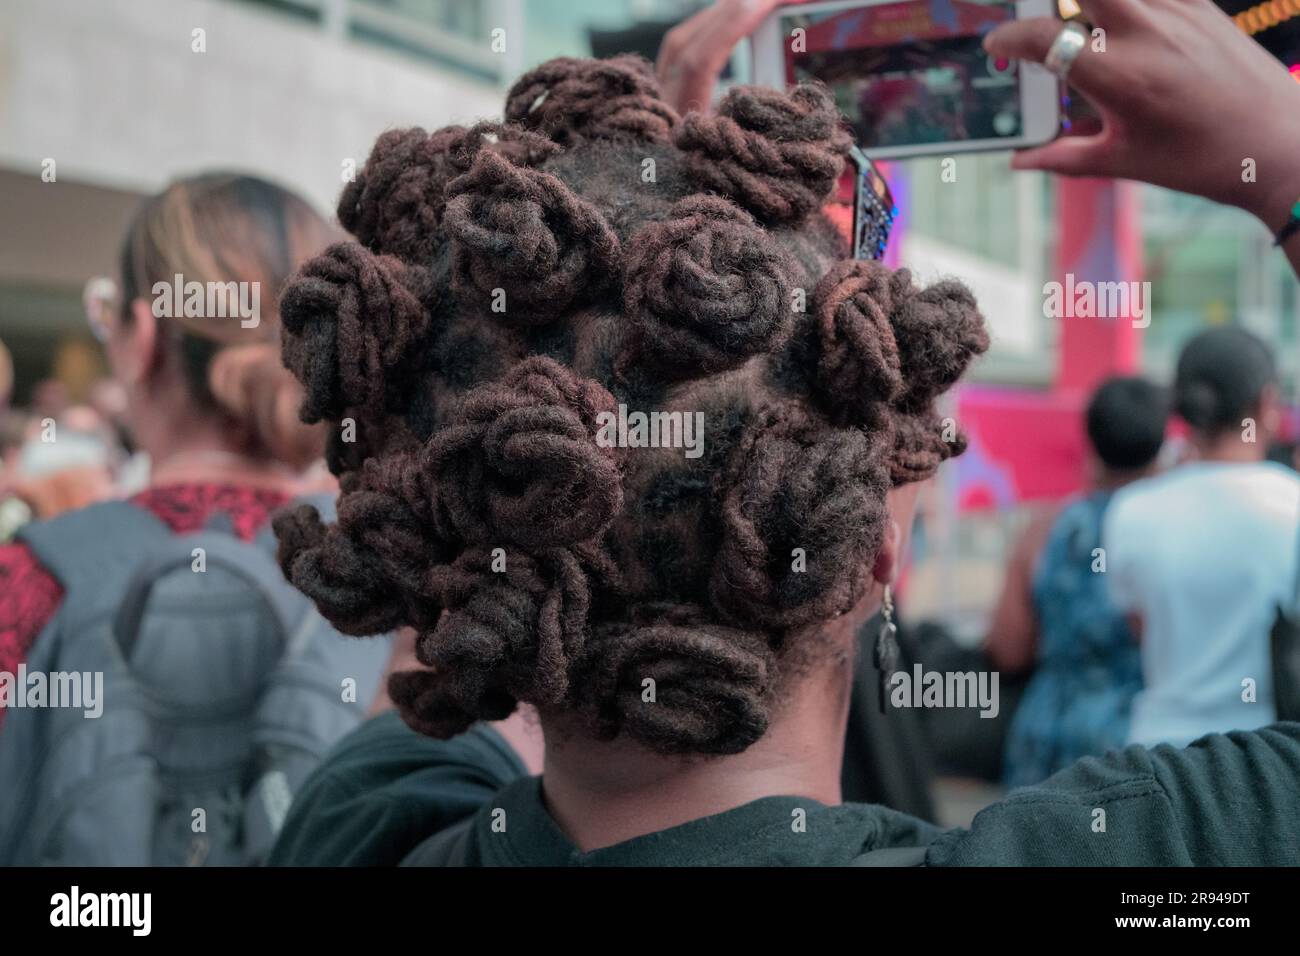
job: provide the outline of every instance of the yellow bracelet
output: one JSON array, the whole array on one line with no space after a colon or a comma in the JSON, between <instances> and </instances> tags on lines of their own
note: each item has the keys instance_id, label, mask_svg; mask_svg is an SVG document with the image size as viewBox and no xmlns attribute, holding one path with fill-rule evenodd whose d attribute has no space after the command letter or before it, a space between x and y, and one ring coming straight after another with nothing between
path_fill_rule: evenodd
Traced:
<instances>
[{"instance_id":1,"label":"yellow bracelet","mask_svg":"<svg viewBox=\"0 0 1300 956\"><path fill-rule=\"evenodd\" d=\"M1252 36L1263 31L1300 15L1300 0L1269 0L1233 16L1235 24L1248 35Z\"/></svg>"}]
</instances>

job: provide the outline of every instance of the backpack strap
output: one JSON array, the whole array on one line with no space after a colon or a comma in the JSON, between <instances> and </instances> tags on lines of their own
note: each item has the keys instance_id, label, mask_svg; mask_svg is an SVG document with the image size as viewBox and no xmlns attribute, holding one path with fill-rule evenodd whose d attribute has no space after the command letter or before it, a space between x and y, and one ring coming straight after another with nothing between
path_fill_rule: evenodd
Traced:
<instances>
[{"instance_id":1,"label":"backpack strap","mask_svg":"<svg viewBox=\"0 0 1300 956\"><path fill-rule=\"evenodd\" d=\"M39 562L68 591L90 586L96 594L104 589L106 574L120 573L124 580L132 575L130 567L123 569L122 556L137 556L154 543L178 538L162 520L147 509L121 499L96 504L62 514L52 519L27 523L15 533L15 538L28 546ZM290 506L306 503L315 506L325 521L335 520L337 496L329 492L300 496ZM277 546L273 529L268 521L252 542L273 559ZM207 531L234 531L219 511L209 522ZM280 580L279 569L271 580Z\"/></svg>"},{"instance_id":2,"label":"backpack strap","mask_svg":"<svg viewBox=\"0 0 1300 956\"><path fill-rule=\"evenodd\" d=\"M130 559L172 536L170 529L162 520L147 510L125 501L110 501L71 511L49 520L29 523L17 531L16 538L28 546L42 566L60 582L66 592L83 591L112 601L111 585L116 579L124 583L132 574L134 562Z\"/></svg>"},{"instance_id":3,"label":"backpack strap","mask_svg":"<svg viewBox=\"0 0 1300 956\"><path fill-rule=\"evenodd\" d=\"M437 833L423 841L402 859L398 866L405 867L466 867L469 834L475 817L471 816Z\"/></svg>"},{"instance_id":4,"label":"backpack strap","mask_svg":"<svg viewBox=\"0 0 1300 956\"><path fill-rule=\"evenodd\" d=\"M847 865L851 867L904 867L921 866L925 864L927 847L889 847L867 851L857 856Z\"/></svg>"}]
</instances>

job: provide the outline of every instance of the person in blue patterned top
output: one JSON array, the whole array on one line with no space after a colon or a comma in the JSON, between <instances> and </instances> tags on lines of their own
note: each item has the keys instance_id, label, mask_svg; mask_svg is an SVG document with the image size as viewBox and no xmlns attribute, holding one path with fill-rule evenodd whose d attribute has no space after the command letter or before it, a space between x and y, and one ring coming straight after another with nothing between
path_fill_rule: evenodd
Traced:
<instances>
[{"instance_id":1,"label":"person in blue patterned top","mask_svg":"<svg viewBox=\"0 0 1300 956\"><path fill-rule=\"evenodd\" d=\"M1150 473L1162 444L1168 405L1162 389L1139 377L1119 377L1108 380L1094 393L1086 412L1087 434L1095 456L1093 490L1067 504L1051 524L1030 580L1029 597L1033 614L1025 636L1037 667L1012 720L1004 757L1004 782L1010 787L1035 784L1084 756L1097 755L1125 745L1132 700L1142 686L1138 639L1124 615L1108 598L1101 540L1103 517L1116 489Z\"/></svg>"}]
</instances>

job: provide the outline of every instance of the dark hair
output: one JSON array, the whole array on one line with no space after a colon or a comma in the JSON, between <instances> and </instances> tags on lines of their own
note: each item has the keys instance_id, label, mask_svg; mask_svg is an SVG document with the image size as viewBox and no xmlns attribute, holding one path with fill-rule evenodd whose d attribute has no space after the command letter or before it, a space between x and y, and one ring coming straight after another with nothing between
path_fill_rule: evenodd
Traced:
<instances>
[{"instance_id":1,"label":"dark hair","mask_svg":"<svg viewBox=\"0 0 1300 956\"><path fill-rule=\"evenodd\" d=\"M863 599L887 522L885 496L891 485L925 476L964 445L938 417L933 402L988 342L969 292L950 281L919 290L907 272L844 259L847 245L822 214L845 144L831 97L816 87L785 94L733 88L714 117L679 118L661 101L648 63L622 56L610 61L553 60L522 78L508 96L507 123L386 133L340 201L339 218L358 237L307 264L282 299L285 362L306 385L305 420L355 418L356 442L332 440L329 460L344 489L333 526L305 506L276 519L284 571L342 631L361 635L412 624L425 671L396 674L389 690L409 724L440 737L510 713L519 700L580 715L601 739L624 734L664 753L736 753L763 735L778 689L816 630ZM621 403L632 410L705 414L708 441L694 460L678 449L609 447L599 430Z\"/></svg>"},{"instance_id":2,"label":"dark hair","mask_svg":"<svg viewBox=\"0 0 1300 956\"><path fill-rule=\"evenodd\" d=\"M1097 388L1090 400L1086 412L1086 429L1091 444L1103 463L1110 468L1122 470L1145 468L1155 460L1163 443L1168 413L1168 400L1164 389L1142 377L1112 377Z\"/></svg>"},{"instance_id":3,"label":"dark hair","mask_svg":"<svg viewBox=\"0 0 1300 956\"><path fill-rule=\"evenodd\" d=\"M251 175L217 172L178 180L142 203L130 223L121 250L123 319L130 322L132 300L152 296L155 283L171 284L179 273L185 282L257 282L261 306L256 326L245 328L237 318L169 316L159 329L165 346L173 350L197 406L223 416L251 454L275 458L299 466L319 457L323 440L320 430L304 426L294 414L303 390L284 369L279 354L279 325L274 307L285 284L298 267L329 244L334 231L301 197L281 187Z\"/></svg>"},{"instance_id":4,"label":"dark hair","mask_svg":"<svg viewBox=\"0 0 1300 956\"><path fill-rule=\"evenodd\" d=\"M1241 428L1242 418L1256 408L1265 389L1278 381L1273 355L1267 344L1255 335L1238 327L1223 327L1200 332L1183 347L1178 360L1174 386L1174 409L1192 428L1212 436L1228 429Z\"/></svg>"}]
</instances>

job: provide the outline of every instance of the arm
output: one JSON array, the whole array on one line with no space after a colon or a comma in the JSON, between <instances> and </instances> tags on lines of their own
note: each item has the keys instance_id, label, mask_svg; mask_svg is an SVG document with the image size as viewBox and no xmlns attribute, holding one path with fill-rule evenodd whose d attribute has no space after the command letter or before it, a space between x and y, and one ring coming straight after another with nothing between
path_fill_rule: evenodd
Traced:
<instances>
[{"instance_id":1,"label":"arm","mask_svg":"<svg viewBox=\"0 0 1300 956\"><path fill-rule=\"evenodd\" d=\"M268 865L395 865L424 839L472 815L499 790L528 772L511 746L488 724L480 724L447 741L426 737L407 727L392 710L369 719L341 739L296 793L284 825L269 858Z\"/></svg>"},{"instance_id":2,"label":"arm","mask_svg":"<svg viewBox=\"0 0 1300 956\"><path fill-rule=\"evenodd\" d=\"M1103 127L1095 135L1063 137L1047 145L1017 154L1013 168L1042 170L1067 175L1135 179L1243 208L1276 234L1300 196L1300 86L1277 60L1240 30L1209 0L1080 0L1092 25L1105 31L1104 53L1087 43L1069 73L1069 82L1097 108ZM1001 26L986 37L985 46L992 55L1042 62L1062 25L1054 18L1033 18ZM1285 253L1300 276L1300 235L1286 244Z\"/></svg>"},{"instance_id":3,"label":"arm","mask_svg":"<svg viewBox=\"0 0 1300 956\"><path fill-rule=\"evenodd\" d=\"M1212 734L1183 749L1163 745L1152 749L1133 747L1099 758L1085 758L1036 787L1020 789L977 815L969 831L951 831L936 842L926 858L930 865L1206 866L1300 865L1300 723L1280 723L1257 731Z\"/></svg>"},{"instance_id":4,"label":"arm","mask_svg":"<svg viewBox=\"0 0 1300 956\"><path fill-rule=\"evenodd\" d=\"M1145 585L1136 578L1144 561L1135 554L1129 554L1134 542L1142 540L1142 530L1133 526L1134 517L1125 508L1113 502L1105 516L1102 531L1102 544L1107 557L1106 592L1112 604L1122 613L1135 641L1141 641L1144 629L1141 597L1149 591L1149 585Z\"/></svg>"},{"instance_id":5,"label":"arm","mask_svg":"<svg viewBox=\"0 0 1300 956\"><path fill-rule=\"evenodd\" d=\"M1038 643L1038 622L1032 594L1034 569L1057 512L1053 508L1034 517L1022 532L1013 550L1000 598L990 621L984 644L994 668L1010 673L1024 672L1033 666Z\"/></svg>"}]
</instances>

